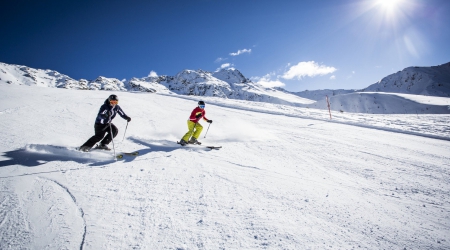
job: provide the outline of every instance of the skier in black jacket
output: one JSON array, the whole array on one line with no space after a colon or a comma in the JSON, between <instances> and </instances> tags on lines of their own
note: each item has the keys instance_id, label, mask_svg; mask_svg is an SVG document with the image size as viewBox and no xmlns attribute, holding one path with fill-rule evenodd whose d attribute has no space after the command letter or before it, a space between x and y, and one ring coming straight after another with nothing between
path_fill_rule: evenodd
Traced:
<instances>
[{"instance_id":1,"label":"skier in black jacket","mask_svg":"<svg viewBox=\"0 0 450 250\"><path fill-rule=\"evenodd\" d=\"M98 142L101 140L100 144L95 148L110 150L107 146L112 140L111 135L111 129L114 138L118 134L118 130L116 126L111 122L115 117L117 112L123 119L130 123L131 118L126 115L123 111L118 104L118 99L117 95L110 95L105 101L103 105L101 106L95 121L94 130L95 128L95 135L85 142L79 149L81 151L87 152Z\"/></svg>"}]
</instances>

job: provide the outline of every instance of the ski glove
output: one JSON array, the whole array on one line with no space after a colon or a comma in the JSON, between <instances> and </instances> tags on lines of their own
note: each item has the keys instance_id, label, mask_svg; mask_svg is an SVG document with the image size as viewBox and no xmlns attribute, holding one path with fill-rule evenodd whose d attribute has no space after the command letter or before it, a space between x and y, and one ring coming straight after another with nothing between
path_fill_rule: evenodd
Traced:
<instances>
[{"instance_id":1,"label":"ski glove","mask_svg":"<svg viewBox=\"0 0 450 250\"><path fill-rule=\"evenodd\" d=\"M132 120L130 119L132 118L128 117L126 118L127 122L130 122Z\"/></svg>"},{"instance_id":2,"label":"ski glove","mask_svg":"<svg viewBox=\"0 0 450 250\"><path fill-rule=\"evenodd\" d=\"M200 113L196 115L196 117L198 120L201 116L202 118L202 114Z\"/></svg>"},{"instance_id":3,"label":"ski glove","mask_svg":"<svg viewBox=\"0 0 450 250\"><path fill-rule=\"evenodd\" d=\"M214 121L210 120L207 120L207 123L212 123Z\"/></svg>"}]
</instances>

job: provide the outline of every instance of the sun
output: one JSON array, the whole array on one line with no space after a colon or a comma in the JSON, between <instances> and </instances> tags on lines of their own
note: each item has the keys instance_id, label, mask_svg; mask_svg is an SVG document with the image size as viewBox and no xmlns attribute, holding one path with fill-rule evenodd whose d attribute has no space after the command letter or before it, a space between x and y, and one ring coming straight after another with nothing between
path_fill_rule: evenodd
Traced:
<instances>
[{"instance_id":1,"label":"sun","mask_svg":"<svg viewBox=\"0 0 450 250\"><path fill-rule=\"evenodd\" d=\"M377 4L386 10L391 11L396 8L401 4L402 0L377 0Z\"/></svg>"}]
</instances>

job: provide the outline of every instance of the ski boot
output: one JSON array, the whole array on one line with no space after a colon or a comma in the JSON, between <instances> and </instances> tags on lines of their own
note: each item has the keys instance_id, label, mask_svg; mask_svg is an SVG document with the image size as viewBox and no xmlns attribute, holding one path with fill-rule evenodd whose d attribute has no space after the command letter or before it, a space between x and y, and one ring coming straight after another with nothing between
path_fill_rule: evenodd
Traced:
<instances>
[{"instance_id":1,"label":"ski boot","mask_svg":"<svg viewBox=\"0 0 450 250\"><path fill-rule=\"evenodd\" d=\"M189 144L195 144L200 145L201 144L196 138L192 137L191 138L189 141Z\"/></svg>"},{"instance_id":2,"label":"ski boot","mask_svg":"<svg viewBox=\"0 0 450 250\"><path fill-rule=\"evenodd\" d=\"M188 144L184 139L181 139L179 143L181 146L184 146Z\"/></svg>"},{"instance_id":3,"label":"ski boot","mask_svg":"<svg viewBox=\"0 0 450 250\"><path fill-rule=\"evenodd\" d=\"M107 145L103 144L98 144L96 148L96 149L109 150L107 151L111 150Z\"/></svg>"},{"instance_id":4,"label":"ski boot","mask_svg":"<svg viewBox=\"0 0 450 250\"><path fill-rule=\"evenodd\" d=\"M77 150L84 152L89 152L91 148L92 147L86 146L82 146Z\"/></svg>"}]
</instances>

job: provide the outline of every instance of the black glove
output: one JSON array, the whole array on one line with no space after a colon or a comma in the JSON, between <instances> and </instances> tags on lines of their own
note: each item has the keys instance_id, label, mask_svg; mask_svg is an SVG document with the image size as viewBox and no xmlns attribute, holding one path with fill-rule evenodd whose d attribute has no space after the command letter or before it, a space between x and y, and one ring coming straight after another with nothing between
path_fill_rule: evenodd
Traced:
<instances>
[{"instance_id":1,"label":"black glove","mask_svg":"<svg viewBox=\"0 0 450 250\"><path fill-rule=\"evenodd\" d=\"M196 117L197 119L203 116L202 115L201 113L199 114L197 114Z\"/></svg>"},{"instance_id":2,"label":"black glove","mask_svg":"<svg viewBox=\"0 0 450 250\"><path fill-rule=\"evenodd\" d=\"M127 122L130 122L132 120L130 119L132 118L128 117L126 118Z\"/></svg>"},{"instance_id":3,"label":"black glove","mask_svg":"<svg viewBox=\"0 0 450 250\"><path fill-rule=\"evenodd\" d=\"M207 120L207 123L212 123L214 121L210 120Z\"/></svg>"}]
</instances>

